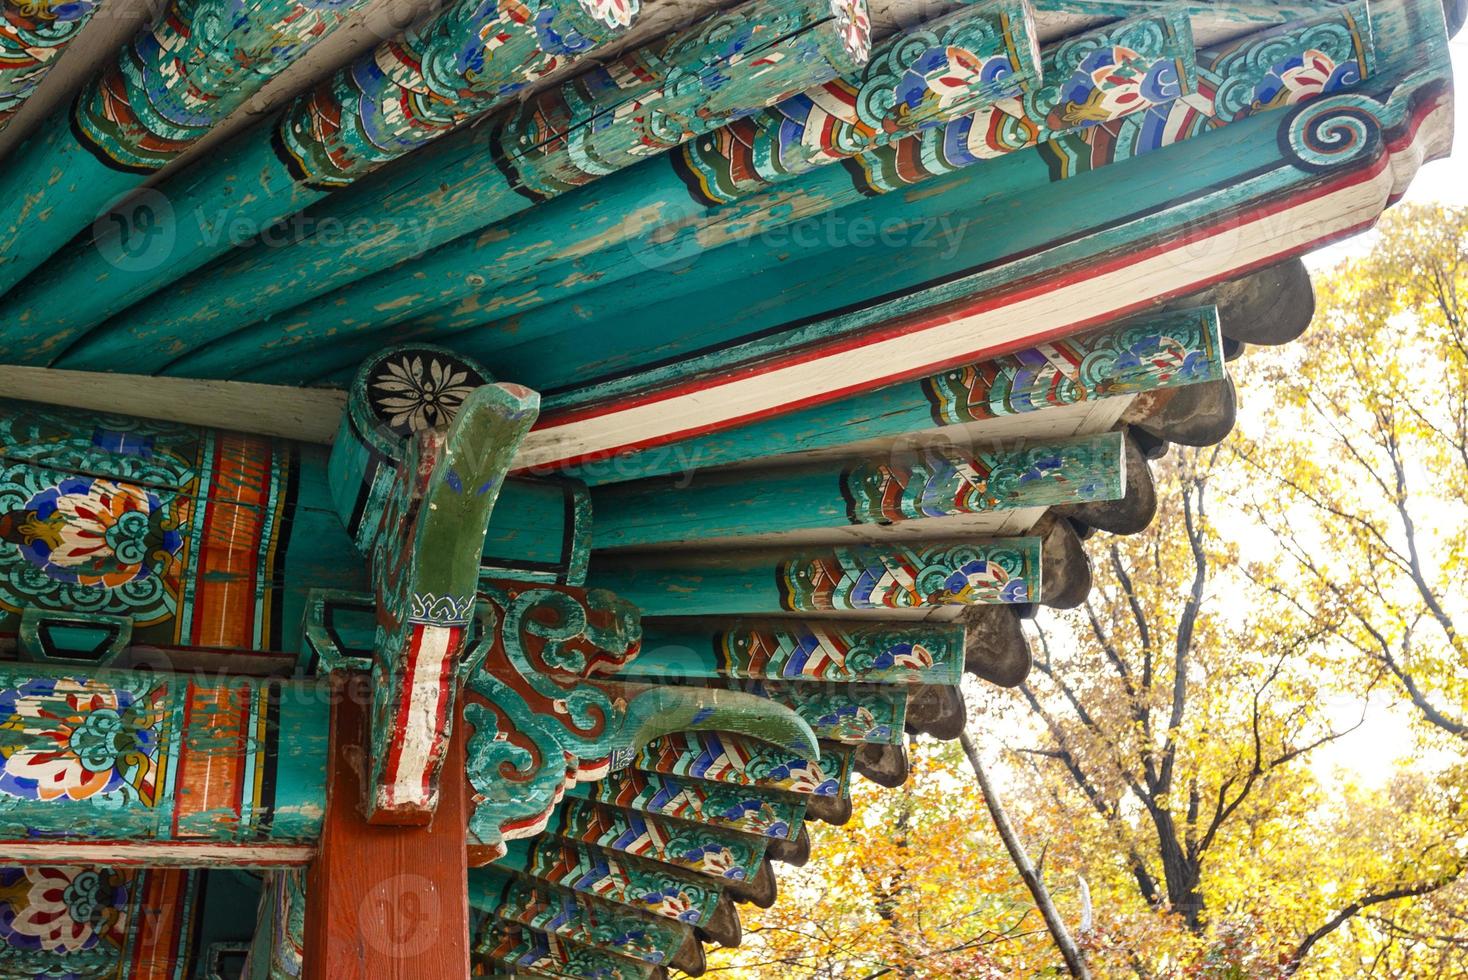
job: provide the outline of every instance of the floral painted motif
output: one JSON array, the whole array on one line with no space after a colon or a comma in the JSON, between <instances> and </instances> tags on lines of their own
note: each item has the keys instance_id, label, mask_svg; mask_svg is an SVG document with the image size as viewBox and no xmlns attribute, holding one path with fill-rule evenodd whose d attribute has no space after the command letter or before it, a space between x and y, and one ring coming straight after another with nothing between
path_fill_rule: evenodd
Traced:
<instances>
[{"instance_id":1,"label":"floral painted motif","mask_svg":"<svg viewBox=\"0 0 1468 980\"><path fill-rule=\"evenodd\" d=\"M67 867L0 868L0 940L13 949L75 954L102 946L121 947L126 933L129 877L109 869Z\"/></svg>"},{"instance_id":2,"label":"floral painted motif","mask_svg":"<svg viewBox=\"0 0 1468 980\"><path fill-rule=\"evenodd\" d=\"M1353 59L1338 63L1322 50L1310 49L1274 65L1256 87L1251 104L1251 111L1261 111L1296 104L1310 98L1333 93L1362 81L1362 74L1359 62Z\"/></svg>"},{"instance_id":3,"label":"floral painted motif","mask_svg":"<svg viewBox=\"0 0 1468 980\"><path fill-rule=\"evenodd\" d=\"M451 422L465 399L481 382L469 367L431 353L413 350L381 362L370 384L372 408L387 425L405 437L421 430L445 426Z\"/></svg>"},{"instance_id":4,"label":"floral painted motif","mask_svg":"<svg viewBox=\"0 0 1468 980\"><path fill-rule=\"evenodd\" d=\"M1085 57L1061 88L1059 103L1051 112L1046 125L1057 131L1074 127L1094 125L1121 117L1136 110L1175 99L1183 94L1180 73L1176 61L1152 58L1126 47L1115 45L1094 51Z\"/></svg>"},{"instance_id":5,"label":"floral painted motif","mask_svg":"<svg viewBox=\"0 0 1468 980\"><path fill-rule=\"evenodd\" d=\"M90 678L39 678L31 679L18 688L0 689L0 793L33 801L80 800L113 794L122 799L135 799L150 807L154 804L160 758L161 688L141 696Z\"/></svg>"},{"instance_id":6,"label":"floral painted motif","mask_svg":"<svg viewBox=\"0 0 1468 980\"><path fill-rule=\"evenodd\" d=\"M849 627L840 629L822 624L799 623L778 630L743 627L715 634L714 651L721 670L730 676L767 679L888 680L905 681L931 677L931 682L942 683L955 676L962 657L962 631L926 626L895 629L888 627Z\"/></svg>"},{"instance_id":7,"label":"floral painted motif","mask_svg":"<svg viewBox=\"0 0 1468 980\"><path fill-rule=\"evenodd\" d=\"M156 494L135 485L115 481L80 476L69 477L31 497L23 506L0 515L0 539L19 545L22 556L57 582L117 590L147 576L169 577L177 572L177 555L183 544L182 534Z\"/></svg>"},{"instance_id":8,"label":"floral painted motif","mask_svg":"<svg viewBox=\"0 0 1468 980\"><path fill-rule=\"evenodd\" d=\"M984 55L953 45L928 49L916 59L898 81L894 91L897 101L899 121L915 114L930 102L939 113L951 113L972 99L974 90L988 86L996 86L1015 73L1008 54Z\"/></svg>"}]
</instances>

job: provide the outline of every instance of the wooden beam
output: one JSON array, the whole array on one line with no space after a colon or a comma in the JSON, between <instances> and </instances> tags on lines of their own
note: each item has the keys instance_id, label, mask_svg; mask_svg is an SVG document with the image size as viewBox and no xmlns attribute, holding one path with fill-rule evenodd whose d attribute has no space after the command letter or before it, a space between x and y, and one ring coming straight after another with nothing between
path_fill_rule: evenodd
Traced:
<instances>
[{"instance_id":1,"label":"wooden beam","mask_svg":"<svg viewBox=\"0 0 1468 980\"><path fill-rule=\"evenodd\" d=\"M729 615L842 610L885 610L979 603L1024 603L1042 600L1040 539L1019 538L797 550L738 551L704 555L678 553L609 557L595 561L590 576L591 584L617 585L621 594L649 615Z\"/></svg>"},{"instance_id":2,"label":"wooden beam","mask_svg":"<svg viewBox=\"0 0 1468 980\"><path fill-rule=\"evenodd\" d=\"M317 682L265 682L236 678L197 680L165 673L104 671L78 677L77 671L17 664L0 668L0 720L11 734L11 746L0 768L0 862L26 864L182 866L291 866L309 861L320 833L325 786L326 694Z\"/></svg>"},{"instance_id":3,"label":"wooden beam","mask_svg":"<svg viewBox=\"0 0 1468 980\"><path fill-rule=\"evenodd\" d=\"M795 532L824 532L830 543L852 539L854 527L879 537L882 529L903 523L909 534L953 534L952 522L941 520L1119 498L1123 494L1122 435L1106 433L1063 442L965 451L955 448L922 448L883 455L767 469L740 468L702 473L690 484L679 478L612 484L593 493L597 549L677 544L703 547L712 542L763 536L759 544L785 541ZM798 535L801 543L812 543L816 534ZM936 521L944 529L934 532L927 525Z\"/></svg>"},{"instance_id":4,"label":"wooden beam","mask_svg":"<svg viewBox=\"0 0 1468 980\"><path fill-rule=\"evenodd\" d=\"M359 809L367 788L363 766L369 744L369 682L363 674L338 678L332 716L331 778L319 852L307 873L303 980L417 980L424 977L455 977L468 975L470 923L464 827L469 817L468 782L464 775L465 726L457 725L443 762L445 777L432 823L421 827L386 827L369 824Z\"/></svg>"},{"instance_id":5,"label":"wooden beam","mask_svg":"<svg viewBox=\"0 0 1468 980\"><path fill-rule=\"evenodd\" d=\"M963 673L964 628L954 625L791 620L747 621L699 617L695 619L663 619L645 623L642 652L620 672L632 677L675 681L713 678L879 684L957 684Z\"/></svg>"}]
</instances>

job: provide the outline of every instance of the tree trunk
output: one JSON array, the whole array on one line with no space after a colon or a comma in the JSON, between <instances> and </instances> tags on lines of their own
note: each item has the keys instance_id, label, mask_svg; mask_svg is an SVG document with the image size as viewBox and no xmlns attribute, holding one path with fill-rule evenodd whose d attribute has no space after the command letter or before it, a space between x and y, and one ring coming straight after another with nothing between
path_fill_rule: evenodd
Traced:
<instances>
[{"instance_id":1,"label":"tree trunk","mask_svg":"<svg viewBox=\"0 0 1468 980\"><path fill-rule=\"evenodd\" d=\"M1052 901L1048 891L1025 851L984 769L973 741L965 730L959 737L960 743L973 769L982 791L992 819L1017 870L1031 894L1072 976L1089 980L1090 975L1079 950L1069 933Z\"/></svg>"}]
</instances>

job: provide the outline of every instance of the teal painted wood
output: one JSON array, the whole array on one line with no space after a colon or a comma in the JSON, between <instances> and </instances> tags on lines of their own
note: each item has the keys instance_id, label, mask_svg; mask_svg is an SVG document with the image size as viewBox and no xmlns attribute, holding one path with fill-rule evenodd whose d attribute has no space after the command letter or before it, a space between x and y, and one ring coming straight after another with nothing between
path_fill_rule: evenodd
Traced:
<instances>
[{"instance_id":1,"label":"teal painted wood","mask_svg":"<svg viewBox=\"0 0 1468 980\"><path fill-rule=\"evenodd\" d=\"M435 311L418 310L397 330L376 332L319 355L333 369L316 372L316 379L331 379L363 348L417 336L446 338L543 391L552 407L569 387L587 389L586 379L618 379L648 364L660 364L817 318L800 336L819 339L839 328L828 317L832 284L839 284L842 308L902 293L913 284L965 272L1067 240L1078 212L1100 227L1162 204L1186 188L1129 171L1106 175L1116 190L1088 186L1057 196L1054 181L1221 127L1251 114L1283 107L1356 83L1352 65L1371 64L1369 24L1351 7L1201 54L1202 92L1161 104L1137 100L1136 111L1050 136L1037 150L1023 150L1040 125L1005 104L964 116L845 162L861 176L821 170L802 177L790 191L766 193L700 215L649 221L626 237L601 227L596 249L575 246L578 225L567 225L567 260L514 277L487 271L494 288ZM1112 132L1129 134L1109 156L1083 169L1056 161L1072 142L1103 140ZM1235 155L1235 177L1165 161L1169 177L1188 173L1192 188L1235 182L1252 161ZM1330 64L1318 82L1307 82L1291 64L1313 51ZM1082 37L1062 44L1048 57L1077 62L1095 54ZM250 369L250 378L284 381L298 366L284 361ZM875 203L863 195L917 185L924 190ZM601 341L591 350L573 338L593 323ZM640 278L637 290L601 288L633 274ZM965 179L945 183L934 178L982 163ZM1015 274L1006 268L971 287L980 290ZM1257 106L1251 99L1256 89L1275 92ZM1269 87L1282 72L1292 81L1276 91ZM1035 207L1039 195L1054 196L1054 206Z\"/></svg>"},{"instance_id":2,"label":"teal painted wood","mask_svg":"<svg viewBox=\"0 0 1468 980\"><path fill-rule=\"evenodd\" d=\"M1196 92L1194 50L1187 18L1175 13L1136 19L1070 39L1053 48L1042 61L1041 72L1047 82L971 112L941 113L941 119L968 121L995 133L1004 153L1026 147L1060 132L1121 117ZM794 210L814 210L812 195L800 195L784 205L755 211L743 204L750 196L881 145L901 134L925 131L912 120L884 120L854 135L838 128L826 141L791 136L802 117L812 124L822 111L806 96L730 126L727 133L688 144L672 161L699 198L709 205L733 205L743 219L726 219L736 230L727 238L709 237L710 247L784 228ZM510 266L498 260L473 269L474 276L494 285L477 290L461 275L437 303L415 296L415 306L395 308L377 320L379 328L397 321L424 318L424 328L442 336L497 321L518 308L561 300L630 275L655 271L660 262L643 263L664 246L648 247L644 237L650 230L660 243L674 235L688 245L688 226L705 227L714 222L715 209L686 221L624 223L620 228L593 227L599 247L588 249L582 235L588 218L573 215L558 235L562 252L526 268L526 258L516 253ZM485 334L475 330L472 343L485 352L511 346L517 354L542 339L557 321L531 315L517 319L513 332ZM615 364L656 336L659 360L674 354L667 329L628 336L614 334L597 359ZM336 354L382 343L380 329ZM862 91L870 90L873 76L880 78L879 60L874 62ZM831 199L856 196L848 182ZM583 350L570 356L578 365L588 358ZM594 367L581 376L597 377L605 371ZM701 283L705 278L701 271L685 278ZM830 248L830 234L813 236ZM830 85L822 104L829 104L835 91ZM561 387L567 374L559 374L551 387Z\"/></svg>"},{"instance_id":3,"label":"teal painted wood","mask_svg":"<svg viewBox=\"0 0 1468 980\"><path fill-rule=\"evenodd\" d=\"M588 580L594 585L616 584L620 594L650 616L758 614L788 611L906 609L955 604L1036 602L1041 599L1040 542L1036 537L987 541L797 549L756 550L697 555L667 553L649 557L596 559Z\"/></svg>"},{"instance_id":4,"label":"teal painted wood","mask_svg":"<svg viewBox=\"0 0 1468 980\"><path fill-rule=\"evenodd\" d=\"M610 464L592 464L572 469L592 486L797 452L827 448L874 438L893 437L919 430L1018 415L1090 401L1220 379L1225 371L1216 309L1206 308L1142 317L1092 333L956 368L915 381L886 387L714 434L619 456Z\"/></svg>"},{"instance_id":5,"label":"teal painted wood","mask_svg":"<svg viewBox=\"0 0 1468 980\"><path fill-rule=\"evenodd\" d=\"M888 623L874 624L814 620L722 621L698 620L654 620L645 624L642 651L619 672L634 677L674 681L722 678L836 683L957 685L962 677L964 661L964 627L951 624Z\"/></svg>"},{"instance_id":6,"label":"teal painted wood","mask_svg":"<svg viewBox=\"0 0 1468 980\"><path fill-rule=\"evenodd\" d=\"M677 158L670 156L632 171L608 190L536 208L522 219L477 236L466 236L413 259L403 269L387 270L333 294L320 296L284 314L292 326L288 334L256 324L166 368L202 377L225 376L243 364L273 358L321 339L326 328L341 341L351 331L374 331L409 316L415 308L428 309L477 292L486 284L486 269L506 277L558 248L567 228L591 213L620 228L638 228L671 201L697 212L702 206L690 201ZM775 133L777 120L793 120L786 133L803 128L821 160L831 162L900 133L1015 93L1034 83L1037 69L1027 9L1015 0L990 0L879 46L863 74L851 81L840 78L760 113ZM719 145L734 147L743 139L747 116L718 129L704 128ZM825 108L833 104L845 107L834 117Z\"/></svg>"},{"instance_id":7,"label":"teal painted wood","mask_svg":"<svg viewBox=\"0 0 1468 980\"><path fill-rule=\"evenodd\" d=\"M75 863L73 845L102 845L117 855L157 865L187 863L198 845L217 845L211 860L261 865L303 862L319 835L325 802L329 699L317 682L268 682L234 678L198 682L166 673L102 671L85 675L31 665L0 667L0 712L9 740L0 775L0 859Z\"/></svg>"},{"instance_id":8,"label":"teal painted wood","mask_svg":"<svg viewBox=\"0 0 1468 980\"><path fill-rule=\"evenodd\" d=\"M512 923L496 921L484 928L472 951L476 970L488 970L490 975L499 976L498 967L503 966L515 971L514 975L561 977L576 980L588 978L606 978L610 980L654 980L661 975L655 968Z\"/></svg>"},{"instance_id":9,"label":"teal painted wood","mask_svg":"<svg viewBox=\"0 0 1468 980\"><path fill-rule=\"evenodd\" d=\"M593 493L597 549L694 541L855 525L869 525L1120 498L1123 492L1122 434L1105 433L1064 442L967 452L954 448L918 449L889 455L757 471L737 470L701 473L689 484L680 478L607 485Z\"/></svg>"},{"instance_id":10,"label":"teal painted wood","mask_svg":"<svg viewBox=\"0 0 1468 980\"><path fill-rule=\"evenodd\" d=\"M850 69L865 57L865 8L861 0L751 0L660 43L593 71L501 114L487 130L463 130L305 213L308 234L280 249L258 248L205 269L138 310L125 314L56 362L80 365L98 357L113 364L109 370L157 370L161 344L170 361L239 327L529 208L532 203L632 164L798 88ZM312 234L321 229L351 229L350 235Z\"/></svg>"},{"instance_id":11,"label":"teal painted wood","mask_svg":"<svg viewBox=\"0 0 1468 980\"><path fill-rule=\"evenodd\" d=\"M155 26L143 29L100 74L85 85L74 102L53 114L38 132L9 158L0 182L0 290L7 291L36 268L118 196L140 185L143 176L166 165L350 14L361 0L250 0L235 7L218 0L174 0ZM22 354L32 363L49 342L42 336L5 354Z\"/></svg>"},{"instance_id":12,"label":"teal painted wood","mask_svg":"<svg viewBox=\"0 0 1468 980\"><path fill-rule=\"evenodd\" d=\"M758 874L766 849L767 838L726 832L705 824L666 819L634 810L609 806L572 797L563 800L547 831L555 836L658 861L692 872L731 881L750 881Z\"/></svg>"},{"instance_id":13,"label":"teal painted wood","mask_svg":"<svg viewBox=\"0 0 1468 980\"><path fill-rule=\"evenodd\" d=\"M40 83L62 52L76 37L101 5L101 0L88 0L56 4L26 2L22 0L6 0L0 7L0 130L4 129Z\"/></svg>"},{"instance_id":14,"label":"teal painted wood","mask_svg":"<svg viewBox=\"0 0 1468 980\"><path fill-rule=\"evenodd\" d=\"M632 770L610 773L603 781L578 784L568 789L568 796L590 800L647 813L773 839L796 839L805 814L805 798L800 795L759 788L747 788Z\"/></svg>"},{"instance_id":15,"label":"teal painted wood","mask_svg":"<svg viewBox=\"0 0 1468 980\"><path fill-rule=\"evenodd\" d=\"M666 865L544 835L531 841L510 841L506 855L494 863L497 871L517 873L549 884L565 887L668 919L694 926L707 922L719 904L723 889L719 882L706 876L689 874ZM471 880L486 872L478 868L469 870Z\"/></svg>"},{"instance_id":16,"label":"teal painted wood","mask_svg":"<svg viewBox=\"0 0 1468 980\"><path fill-rule=\"evenodd\" d=\"M648 744L637 752L633 760L634 767L642 771L674 776L683 776L750 788L780 791L821 797L844 798L848 795L851 770L851 755L847 750L826 747L818 761L803 758L777 746L722 732L698 732L668 735Z\"/></svg>"},{"instance_id":17,"label":"teal painted wood","mask_svg":"<svg viewBox=\"0 0 1468 980\"><path fill-rule=\"evenodd\" d=\"M25 328L51 339L57 352L82 331L323 197L327 190L348 184L379 166L449 131L549 72L573 62L624 31L637 14L637 0L584 4L579 0L534 0L526 6L459 0L424 25L379 45L296 99L275 118L250 127L194 167L154 188L155 193L114 207L95 224L95 239L77 244L54 258L9 297L0 327L0 337ZM156 224L155 238L142 253L134 254L136 238Z\"/></svg>"},{"instance_id":18,"label":"teal painted wood","mask_svg":"<svg viewBox=\"0 0 1468 980\"><path fill-rule=\"evenodd\" d=\"M577 893L549 887L514 877L493 868L475 871L470 883L470 903L477 909L489 913L498 919L556 936L562 940L597 948L655 965L669 963L692 935L688 928L659 918L647 916Z\"/></svg>"}]
</instances>

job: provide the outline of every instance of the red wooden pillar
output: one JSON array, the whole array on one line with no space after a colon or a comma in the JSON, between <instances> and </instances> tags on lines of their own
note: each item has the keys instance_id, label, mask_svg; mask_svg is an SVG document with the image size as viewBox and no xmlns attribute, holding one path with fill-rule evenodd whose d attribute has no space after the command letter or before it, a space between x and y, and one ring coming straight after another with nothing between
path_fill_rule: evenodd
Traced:
<instances>
[{"instance_id":1,"label":"red wooden pillar","mask_svg":"<svg viewBox=\"0 0 1468 980\"><path fill-rule=\"evenodd\" d=\"M307 876L303 980L459 980L469 973L469 914L465 836L468 818L468 785L464 773L464 724L456 723L442 774L439 803L428 827L374 826L362 817L362 781L366 758L369 683L365 673L342 677L333 709L327 808L320 848Z\"/></svg>"}]
</instances>

